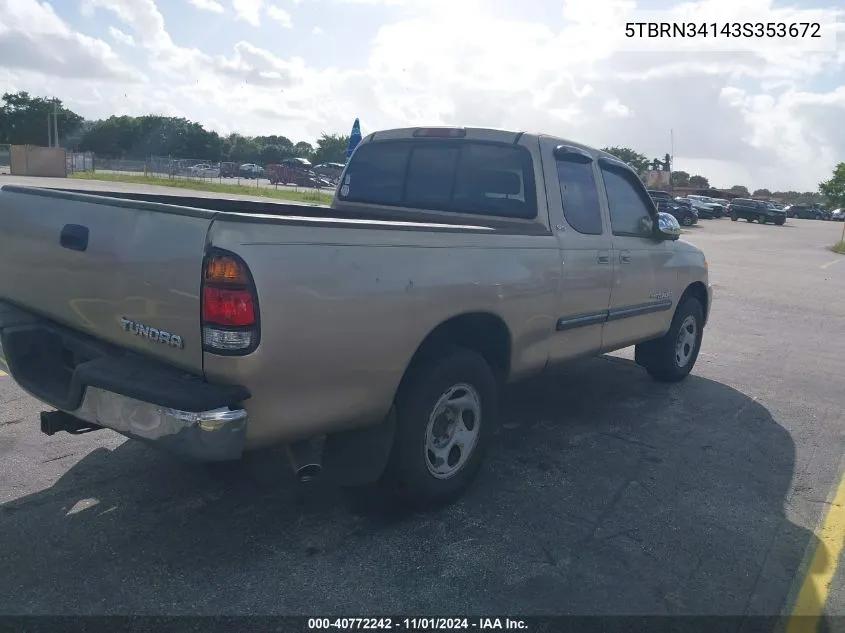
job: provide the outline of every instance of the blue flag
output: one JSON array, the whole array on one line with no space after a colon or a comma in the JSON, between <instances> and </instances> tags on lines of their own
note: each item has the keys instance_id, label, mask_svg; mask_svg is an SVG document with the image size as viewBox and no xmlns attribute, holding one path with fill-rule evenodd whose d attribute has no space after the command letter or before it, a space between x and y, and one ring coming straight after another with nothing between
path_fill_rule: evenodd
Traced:
<instances>
[{"instance_id":1,"label":"blue flag","mask_svg":"<svg viewBox=\"0 0 845 633\"><path fill-rule=\"evenodd\" d=\"M358 144L361 142L362 138L360 127L360 123L358 118L356 118L353 125L346 154L347 161L351 156Z\"/></svg>"}]
</instances>

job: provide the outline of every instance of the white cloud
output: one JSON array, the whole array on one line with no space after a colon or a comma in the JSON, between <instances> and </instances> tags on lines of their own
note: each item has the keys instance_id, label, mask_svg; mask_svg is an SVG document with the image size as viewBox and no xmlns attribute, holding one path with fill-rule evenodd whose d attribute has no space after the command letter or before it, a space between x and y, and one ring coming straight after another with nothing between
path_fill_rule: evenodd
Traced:
<instances>
[{"instance_id":1,"label":"white cloud","mask_svg":"<svg viewBox=\"0 0 845 633\"><path fill-rule=\"evenodd\" d=\"M45 76L58 76L70 79L95 79L131 83L145 80L143 74L125 64L105 41L75 32L56 14L50 4L37 2L33 0L0 0L0 57L3 61L1 72L34 74L33 81L45 85Z\"/></svg>"},{"instance_id":2,"label":"white cloud","mask_svg":"<svg viewBox=\"0 0 845 633\"><path fill-rule=\"evenodd\" d=\"M189 3L199 10L207 11L217 13L224 13L224 6L219 2L215 0L188 0Z\"/></svg>"},{"instance_id":3,"label":"white cloud","mask_svg":"<svg viewBox=\"0 0 845 633\"><path fill-rule=\"evenodd\" d=\"M135 42L133 37L114 27L109 27L109 34L118 42L125 45L130 46L135 46Z\"/></svg>"},{"instance_id":4,"label":"white cloud","mask_svg":"<svg viewBox=\"0 0 845 633\"><path fill-rule=\"evenodd\" d=\"M235 11L238 20L242 20L253 26L258 27L261 25L261 12L264 7L264 0L232 0L232 5Z\"/></svg>"},{"instance_id":5,"label":"white cloud","mask_svg":"<svg viewBox=\"0 0 845 633\"><path fill-rule=\"evenodd\" d=\"M366 131L420 123L475 125L548 132L598 146L622 144L655 158L669 152L669 130L674 129L676 168L707 176L714 184L785 189L813 189L845 152L845 49L800 53L786 51L626 52L619 20L648 4L643 0L570 0L553 5L551 0L373 0L231 0L240 24L231 22L232 49L192 47L174 41L155 0L83 0L89 16L105 10L120 20L123 34L133 37L143 57L140 70L124 62L106 43L109 27L101 25L100 39L72 31L43 0L0 0L0 90L25 89L40 95L47 84L80 113L90 117L119 113L140 114L151 111L193 118L224 133L235 130L250 134L276 133L312 142L322 132L347 132L357 115ZM281 51L308 50L307 37L323 34L324 25L287 32L269 51L256 44L279 36L279 24L320 22L314 11L351 11L367 24L350 17L345 28L373 33L348 43L339 51L321 51L329 62L295 57ZM760 13L781 5L774 0L700 0L688 10L720 15L726 4L747 6ZM803 5L830 6L825 0L802 0ZM133 86L130 81L146 75L150 84ZM189 0L195 7L213 0Z\"/></svg>"},{"instance_id":6,"label":"white cloud","mask_svg":"<svg viewBox=\"0 0 845 633\"><path fill-rule=\"evenodd\" d=\"M290 13L276 5L268 5L266 8L267 15L272 19L280 23L285 28L293 28L292 19Z\"/></svg>"}]
</instances>

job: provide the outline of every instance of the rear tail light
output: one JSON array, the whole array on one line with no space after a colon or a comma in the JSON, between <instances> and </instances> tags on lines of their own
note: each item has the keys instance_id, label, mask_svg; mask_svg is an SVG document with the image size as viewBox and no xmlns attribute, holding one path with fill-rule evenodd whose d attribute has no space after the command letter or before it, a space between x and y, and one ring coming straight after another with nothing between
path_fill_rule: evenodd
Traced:
<instances>
[{"instance_id":1,"label":"rear tail light","mask_svg":"<svg viewBox=\"0 0 845 633\"><path fill-rule=\"evenodd\" d=\"M258 343L260 331L257 295L251 273L243 260L232 253L216 249L207 254L203 266L202 301L202 330L204 351L225 355L244 355L254 350Z\"/></svg>"}]
</instances>

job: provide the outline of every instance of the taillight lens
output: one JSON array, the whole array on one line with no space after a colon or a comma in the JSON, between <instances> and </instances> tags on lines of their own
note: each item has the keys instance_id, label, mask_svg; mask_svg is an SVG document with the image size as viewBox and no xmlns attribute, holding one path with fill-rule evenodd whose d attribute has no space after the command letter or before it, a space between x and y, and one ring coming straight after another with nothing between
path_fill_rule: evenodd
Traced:
<instances>
[{"instance_id":1,"label":"taillight lens","mask_svg":"<svg viewBox=\"0 0 845 633\"><path fill-rule=\"evenodd\" d=\"M258 343L259 326L257 297L252 277L245 263L236 255L226 252L216 251L206 257L203 272L202 303L202 318L203 344L205 351L220 354L246 354L253 350Z\"/></svg>"},{"instance_id":2,"label":"taillight lens","mask_svg":"<svg viewBox=\"0 0 845 633\"><path fill-rule=\"evenodd\" d=\"M252 294L249 290L234 289L206 286L203 290L202 314L204 323L211 325L215 325L231 327L240 327L251 326L255 324L255 309Z\"/></svg>"}]
</instances>

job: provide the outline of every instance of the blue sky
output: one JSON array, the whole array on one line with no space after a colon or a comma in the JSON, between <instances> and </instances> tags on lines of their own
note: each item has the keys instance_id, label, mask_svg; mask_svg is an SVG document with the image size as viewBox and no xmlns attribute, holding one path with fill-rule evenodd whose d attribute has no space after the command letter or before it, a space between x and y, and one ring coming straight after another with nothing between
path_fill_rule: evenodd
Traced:
<instances>
[{"instance_id":1,"label":"blue sky","mask_svg":"<svg viewBox=\"0 0 845 633\"><path fill-rule=\"evenodd\" d=\"M313 141L322 132L347 132L353 118L360 117L364 131L407 125L451 123L547 132L589 144L629 146L652 158L668 151L669 128L675 129L676 167L706 176L719 187L737 184L775 189L813 189L845 155L845 110L845 7L826 0L702 0L686 3L692 16L728 22L741 14L759 21L820 21L832 38L819 42L747 41L662 41L629 40L623 37L624 21L642 19L643 11L661 11L658 20L677 20L681 4L669 0L193 0L0 0L0 88L60 97L68 106L88 118L155 113L188 117L222 133L283 134L295 140Z\"/></svg>"}]
</instances>

